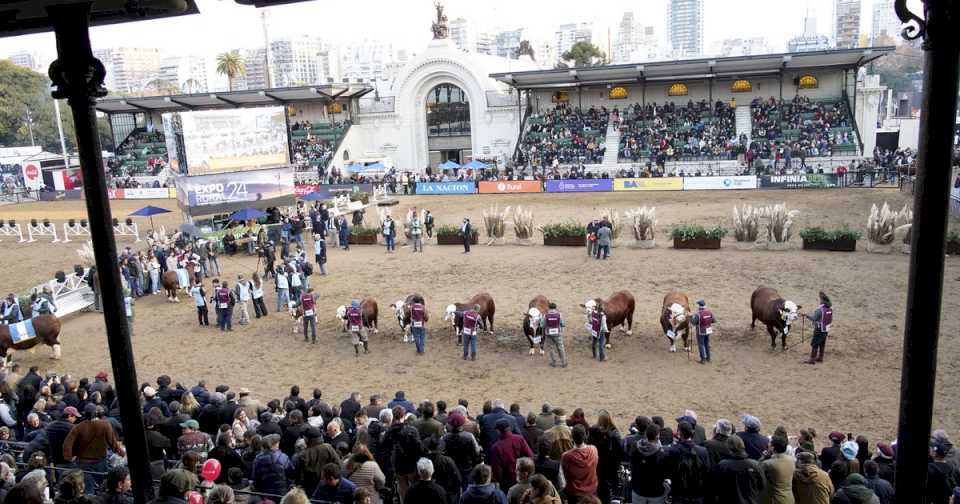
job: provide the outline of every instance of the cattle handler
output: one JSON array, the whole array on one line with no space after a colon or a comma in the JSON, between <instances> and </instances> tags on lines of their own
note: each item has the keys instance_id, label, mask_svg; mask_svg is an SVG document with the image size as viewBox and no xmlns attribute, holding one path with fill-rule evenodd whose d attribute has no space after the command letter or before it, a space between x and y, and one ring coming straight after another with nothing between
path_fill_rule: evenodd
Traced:
<instances>
[{"instance_id":1,"label":"cattle handler","mask_svg":"<svg viewBox=\"0 0 960 504\"><path fill-rule=\"evenodd\" d=\"M360 300L356 299L351 301L351 306L347 311L347 317L348 329L351 336L352 344L355 350L355 356L359 358L361 343L363 348L363 353L369 353L368 340L368 335L364 323Z\"/></svg>"},{"instance_id":2,"label":"cattle handler","mask_svg":"<svg viewBox=\"0 0 960 504\"><path fill-rule=\"evenodd\" d=\"M710 341L710 337L713 332L712 326L716 321L712 311L706 308L706 302L702 299L695 302L698 306L698 311L688 315L689 324L696 328L696 337L699 354L699 358L698 363L705 364L711 362Z\"/></svg>"},{"instance_id":3,"label":"cattle handler","mask_svg":"<svg viewBox=\"0 0 960 504\"><path fill-rule=\"evenodd\" d=\"M545 318L544 324L551 367L557 367L559 360L559 366L563 368L567 368L567 363L563 339L563 332L565 325L561 314L557 309L557 304L551 302Z\"/></svg>"},{"instance_id":4,"label":"cattle handler","mask_svg":"<svg viewBox=\"0 0 960 504\"><path fill-rule=\"evenodd\" d=\"M813 365L823 362L826 341L831 329L833 316L832 303L830 299L825 292L821 291L819 293L820 304L812 315L803 314L805 317L813 322L814 328L813 337L811 341L812 351L809 359L805 363Z\"/></svg>"}]
</instances>

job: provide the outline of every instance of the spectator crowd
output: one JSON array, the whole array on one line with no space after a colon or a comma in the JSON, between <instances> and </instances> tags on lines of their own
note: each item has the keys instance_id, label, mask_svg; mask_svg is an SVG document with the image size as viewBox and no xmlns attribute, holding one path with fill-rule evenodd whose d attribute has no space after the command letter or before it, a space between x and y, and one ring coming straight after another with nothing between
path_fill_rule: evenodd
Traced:
<instances>
[{"instance_id":1,"label":"spectator crowd","mask_svg":"<svg viewBox=\"0 0 960 504\"><path fill-rule=\"evenodd\" d=\"M535 114L528 118L529 128L524 137L518 156L521 164L530 164L534 166L555 166L559 164L597 164L602 162L605 150L606 129L609 112L605 107L584 109L571 106L567 103L561 103L541 114Z\"/></svg>"}]
</instances>

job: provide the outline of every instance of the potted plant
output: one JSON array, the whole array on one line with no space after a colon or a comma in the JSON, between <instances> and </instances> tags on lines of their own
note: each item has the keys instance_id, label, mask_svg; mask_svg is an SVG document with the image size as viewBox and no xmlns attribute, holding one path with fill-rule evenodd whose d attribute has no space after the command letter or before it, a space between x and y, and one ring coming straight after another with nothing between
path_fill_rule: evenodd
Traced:
<instances>
[{"instance_id":1,"label":"potted plant","mask_svg":"<svg viewBox=\"0 0 960 504\"><path fill-rule=\"evenodd\" d=\"M719 226L712 228L706 229L702 226L698 225L683 224L674 228L671 233L674 243L674 249L719 249L721 245L721 240L727 233L726 229Z\"/></svg>"},{"instance_id":2,"label":"potted plant","mask_svg":"<svg viewBox=\"0 0 960 504\"><path fill-rule=\"evenodd\" d=\"M351 226L349 230L349 243L359 245L373 245L377 244L377 238L380 233L379 228L368 227L361 225Z\"/></svg>"},{"instance_id":3,"label":"potted plant","mask_svg":"<svg viewBox=\"0 0 960 504\"><path fill-rule=\"evenodd\" d=\"M883 206L879 208L873 203L867 224L867 251L874 253L889 253L896 234L897 224L905 218L908 211L906 204L899 212L891 210L888 204L884 202Z\"/></svg>"},{"instance_id":4,"label":"potted plant","mask_svg":"<svg viewBox=\"0 0 960 504\"><path fill-rule=\"evenodd\" d=\"M767 228L768 242L767 246L769 250L787 250L789 247L789 241L792 236L794 218L799 214L799 210L788 210L785 203L775 205L767 206L763 212L768 219L766 224Z\"/></svg>"},{"instance_id":5,"label":"potted plant","mask_svg":"<svg viewBox=\"0 0 960 504\"><path fill-rule=\"evenodd\" d=\"M517 243L525 245L532 245L532 240L535 229L533 211L518 205L513 214L513 226L516 237Z\"/></svg>"},{"instance_id":6,"label":"potted plant","mask_svg":"<svg viewBox=\"0 0 960 504\"><path fill-rule=\"evenodd\" d=\"M436 228L437 244L440 245L461 245L463 242L459 227L448 225L441 225ZM470 243L474 245L478 243L479 231L472 228Z\"/></svg>"},{"instance_id":7,"label":"potted plant","mask_svg":"<svg viewBox=\"0 0 960 504\"><path fill-rule=\"evenodd\" d=\"M497 242L502 242L505 234L506 220L510 212L510 206L505 207L502 211L497 204L487 209L483 209L482 218L487 239L487 245L491 245Z\"/></svg>"},{"instance_id":8,"label":"potted plant","mask_svg":"<svg viewBox=\"0 0 960 504\"><path fill-rule=\"evenodd\" d=\"M953 231L948 234L946 244L946 253L949 255L960 255L960 233Z\"/></svg>"},{"instance_id":9,"label":"potted plant","mask_svg":"<svg viewBox=\"0 0 960 504\"><path fill-rule=\"evenodd\" d=\"M655 248L655 233L657 224L655 207L645 207L629 210L625 212L626 217L631 220L633 233L638 248L647 249Z\"/></svg>"},{"instance_id":10,"label":"potted plant","mask_svg":"<svg viewBox=\"0 0 960 504\"><path fill-rule=\"evenodd\" d=\"M586 227L576 222L568 222L566 223L560 223L548 224L541 227L540 230L543 235L544 246L586 246Z\"/></svg>"},{"instance_id":11,"label":"potted plant","mask_svg":"<svg viewBox=\"0 0 960 504\"><path fill-rule=\"evenodd\" d=\"M895 231L895 235L899 237L901 242L901 251L905 254L910 254L911 250L911 238L913 213L912 210L906 210L905 206L903 211L898 214L898 225Z\"/></svg>"},{"instance_id":12,"label":"potted plant","mask_svg":"<svg viewBox=\"0 0 960 504\"><path fill-rule=\"evenodd\" d=\"M810 227L802 230L800 234L802 241L802 248L805 250L813 250L836 251L852 252L856 250L856 242L861 236L860 232L845 227L835 230L826 230L820 227Z\"/></svg>"},{"instance_id":13,"label":"potted plant","mask_svg":"<svg viewBox=\"0 0 960 504\"><path fill-rule=\"evenodd\" d=\"M739 208L735 206L733 209L733 219L736 243L737 250L751 250L755 247L759 234L760 219L763 214L763 209L759 207L754 207L750 205L741 205Z\"/></svg>"},{"instance_id":14,"label":"potted plant","mask_svg":"<svg viewBox=\"0 0 960 504\"><path fill-rule=\"evenodd\" d=\"M366 192L354 192L350 194L350 201L353 202L359 201L366 205L369 203L370 195Z\"/></svg>"}]
</instances>

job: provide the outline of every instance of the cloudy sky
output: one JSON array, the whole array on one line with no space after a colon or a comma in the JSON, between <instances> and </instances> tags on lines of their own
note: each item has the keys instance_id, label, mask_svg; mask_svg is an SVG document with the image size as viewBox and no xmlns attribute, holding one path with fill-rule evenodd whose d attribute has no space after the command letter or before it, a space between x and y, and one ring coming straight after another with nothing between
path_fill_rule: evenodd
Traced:
<instances>
[{"instance_id":1,"label":"cloudy sky","mask_svg":"<svg viewBox=\"0 0 960 504\"><path fill-rule=\"evenodd\" d=\"M307 33L341 43L359 42L365 39L393 42L394 49L422 50L431 38L430 23L434 16L433 0L372 0L334 1L324 0L275 7L268 9L271 38ZM653 25L665 41L666 0L639 0L632 2L617 0L484 0L444 0L449 19L462 16L484 28L525 28L525 39L552 41L554 32L560 23L594 21L595 42L605 49L607 29L616 37L616 26L625 10L633 10L637 20L646 25ZM229 49L262 46L259 9L238 5L232 0L197 0L201 15L94 28L91 39L95 48L123 46L164 48L172 53L214 53ZM832 31L833 0L705 0L705 42L708 49L714 41L737 37L766 37L775 51L784 50L786 41L802 32L804 15L808 10L817 17L819 32L830 36ZM0 57L23 50L39 53L44 60L53 59L55 42L51 34L0 39ZM874 0L862 0L861 32L869 34ZM920 0L909 0L915 11L920 12Z\"/></svg>"}]
</instances>

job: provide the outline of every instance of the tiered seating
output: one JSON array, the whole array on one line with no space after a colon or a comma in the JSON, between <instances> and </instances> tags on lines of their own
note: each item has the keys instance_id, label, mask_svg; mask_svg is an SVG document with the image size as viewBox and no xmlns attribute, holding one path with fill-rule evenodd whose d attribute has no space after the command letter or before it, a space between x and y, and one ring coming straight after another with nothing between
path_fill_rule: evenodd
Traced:
<instances>
[{"instance_id":1,"label":"tiered seating","mask_svg":"<svg viewBox=\"0 0 960 504\"><path fill-rule=\"evenodd\" d=\"M291 137L293 148L292 157L297 169L303 171L313 171L319 168L326 169L329 165L336 147L345 135L350 124L344 123L312 123L308 121L294 123L291 127Z\"/></svg>"},{"instance_id":2,"label":"tiered seating","mask_svg":"<svg viewBox=\"0 0 960 504\"><path fill-rule=\"evenodd\" d=\"M697 102L690 101L685 105L678 106L672 102L661 105L653 103L642 105L637 103L627 107L621 114L619 160L636 162L649 159L654 162L673 160L728 159L736 156L738 146L734 109L727 104L719 101L712 105L705 100Z\"/></svg>"},{"instance_id":3,"label":"tiered seating","mask_svg":"<svg viewBox=\"0 0 960 504\"><path fill-rule=\"evenodd\" d=\"M607 108L593 108L582 110L564 103L544 113L532 116L528 120L529 127L521 143L521 162L529 161L538 166L548 166L553 164L554 160L561 164L599 164L603 159L608 113Z\"/></svg>"},{"instance_id":4,"label":"tiered seating","mask_svg":"<svg viewBox=\"0 0 960 504\"><path fill-rule=\"evenodd\" d=\"M143 129L136 129L118 146L115 158L109 164L113 176L117 177L128 176L153 176L158 174L168 163L167 149L163 133L159 131L149 132Z\"/></svg>"},{"instance_id":5,"label":"tiered seating","mask_svg":"<svg viewBox=\"0 0 960 504\"><path fill-rule=\"evenodd\" d=\"M766 100L756 99L751 103L753 120L752 131L753 142L751 148L759 154L761 158L775 157L775 150L789 148L792 155L809 157L839 155L851 155L856 153L856 135L852 127L852 121L841 99L824 99L813 101L806 97L797 97L790 101L779 102L772 98Z\"/></svg>"}]
</instances>

